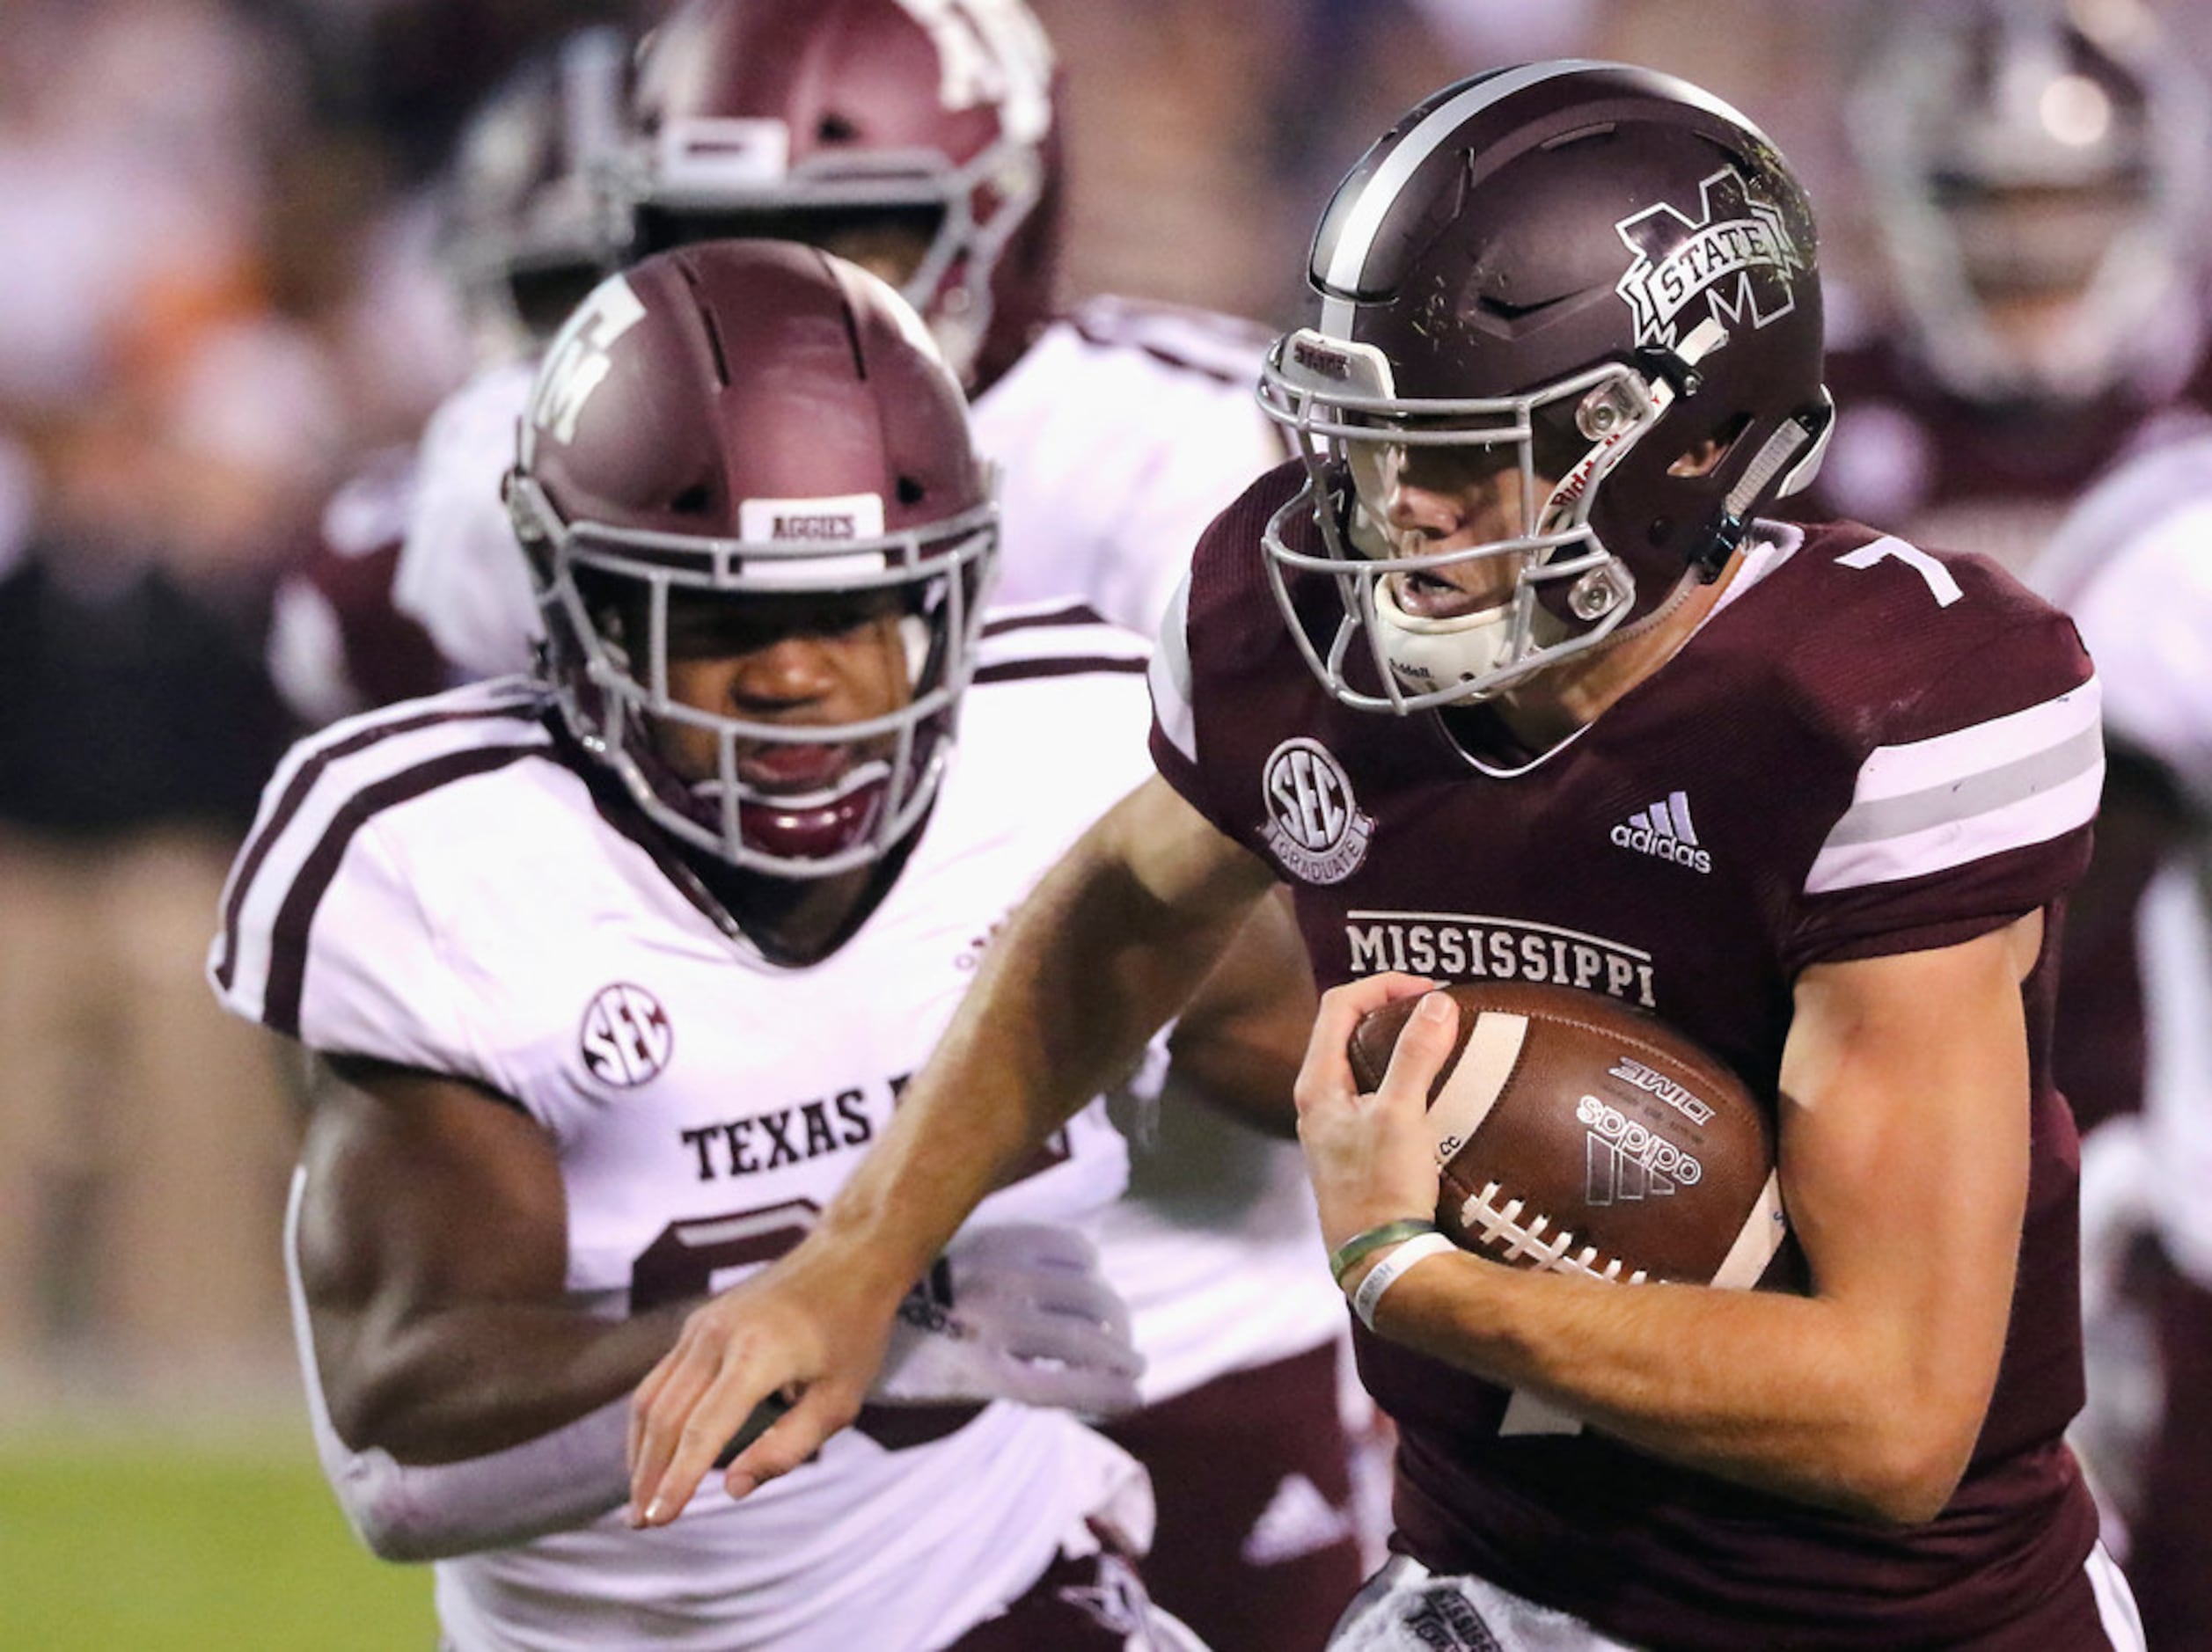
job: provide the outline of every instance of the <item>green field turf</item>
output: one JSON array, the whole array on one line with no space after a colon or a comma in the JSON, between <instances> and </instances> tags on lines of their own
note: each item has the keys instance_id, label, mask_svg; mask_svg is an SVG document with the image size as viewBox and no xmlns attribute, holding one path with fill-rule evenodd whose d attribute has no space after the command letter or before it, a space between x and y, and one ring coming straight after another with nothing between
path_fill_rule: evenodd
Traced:
<instances>
[{"instance_id":1,"label":"green field turf","mask_svg":"<svg viewBox=\"0 0 2212 1652\"><path fill-rule=\"evenodd\" d=\"M102 1431L0 1439L0 1646L11 1652L430 1652L436 1644L428 1569L379 1563L354 1539L313 1462L303 1424L296 1436L174 1444Z\"/></svg>"}]
</instances>

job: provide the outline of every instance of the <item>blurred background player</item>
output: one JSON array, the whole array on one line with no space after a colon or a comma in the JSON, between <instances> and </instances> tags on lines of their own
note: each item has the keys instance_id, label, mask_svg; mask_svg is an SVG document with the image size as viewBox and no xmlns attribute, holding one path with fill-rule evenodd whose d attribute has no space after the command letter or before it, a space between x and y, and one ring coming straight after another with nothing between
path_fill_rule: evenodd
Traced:
<instances>
[{"instance_id":1,"label":"blurred background player","mask_svg":"<svg viewBox=\"0 0 2212 1652\"><path fill-rule=\"evenodd\" d=\"M1096 1106L1013 1179L912 1307L908 1353L853 1437L758 1503L706 1505L674 1532L639 1533L622 1517L624 1393L676 1339L684 1305L793 1245L889 1117L995 925L1036 873L1141 768L1142 646L1095 622L984 615L996 516L956 384L913 312L884 284L809 247L721 242L651 259L599 286L555 339L538 380L508 492L547 620L545 668L346 721L297 747L277 771L228 890L209 971L225 1005L312 1051L320 1076L287 1232L301 1354L326 1472L363 1536L391 1559L433 1560L448 1646L1073 1648L1161 1652L1197 1644L1152 1612L1128 1563L1150 1536L1142 1469L1058 1406L1110 1411L1136 1400L1125 1318L1063 1224L1120 1191L1126 1149Z\"/></svg>"},{"instance_id":2,"label":"blurred background player","mask_svg":"<svg viewBox=\"0 0 2212 1652\"><path fill-rule=\"evenodd\" d=\"M935 5L900 0L694 0L664 20L644 41L617 181L641 254L734 234L795 238L847 257L903 289L974 392L977 445L1001 465L1002 552L996 597L1009 603L1077 601L1150 637L1205 522L1286 450L1251 395L1266 338L1258 327L1208 313L1102 298L1053 319L1064 184L1051 45L1016 0ZM1124 1122L1137 1143L1132 1197L1102 1215L1100 1239L1109 1276L1132 1305L1147 1408L1112 1430L1153 1472L1161 1523L1149 1579L1158 1597L1222 1651L1318 1646L1362 1571L1345 1408L1361 1409L1341 1377L1344 1310L1329 1283L1297 1151L1191 1100L1242 1092L1234 1074L1167 1065L1159 1051ZM467 672L487 674L525 666L539 628L496 490L527 381L511 364L482 372L431 421L395 595ZM1311 1013L1307 991L1271 1009L1294 1049Z\"/></svg>"},{"instance_id":3,"label":"blurred background player","mask_svg":"<svg viewBox=\"0 0 2212 1652\"><path fill-rule=\"evenodd\" d=\"M426 628L395 605L392 593L400 549L417 513L466 493L437 468L453 455L510 450L516 415L546 340L595 284L615 267L626 245L626 230L607 187L607 166L619 139L631 45L619 28L603 25L569 33L513 69L468 117L436 196L440 261L454 290L477 368L467 385L445 401L418 447L432 471L421 480L415 442L374 452L327 502L312 551L275 591L268 648L271 676L294 713L306 727L451 685L456 675ZM443 627L466 626L466 618L447 614Z\"/></svg>"},{"instance_id":4,"label":"blurred background player","mask_svg":"<svg viewBox=\"0 0 2212 1652\"><path fill-rule=\"evenodd\" d=\"M1927 543L1993 555L2018 574L2030 563L2075 496L2121 453L2207 417L2205 191L2212 165L2212 111L2203 79L2137 0L1954 0L1943 4L1862 7L1859 23L1871 40L1844 116L1857 157L1870 237L1858 314L1836 327L1828 362L1840 420L1807 515L1847 515Z\"/></svg>"},{"instance_id":5,"label":"blurred background player","mask_svg":"<svg viewBox=\"0 0 2212 1652\"><path fill-rule=\"evenodd\" d=\"M2212 1582L2204 1562L2212 1538L2212 1222L2203 1191L2212 1167L2212 435L2199 435L2135 458L2098 486L2066 519L2040 568L2047 591L2073 615L2100 667L2109 765L2095 852L2073 907L2102 938L2062 977L2056 1056L2080 1068L2106 1111L2084 1142L2084 1242L2091 1404L2082 1442L2155 1648L2212 1645Z\"/></svg>"}]
</instances>

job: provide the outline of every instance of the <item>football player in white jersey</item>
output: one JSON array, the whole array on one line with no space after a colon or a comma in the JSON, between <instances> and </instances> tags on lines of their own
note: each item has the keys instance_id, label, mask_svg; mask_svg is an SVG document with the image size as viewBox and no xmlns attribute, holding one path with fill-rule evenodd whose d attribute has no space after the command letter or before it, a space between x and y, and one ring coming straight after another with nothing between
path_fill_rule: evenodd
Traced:
<instances>
[{"instance_id":1,"label":"football player in white jersey","mask_svg":"<svg viewBox=\"0 0 2212 1652\"><path fill-rule=\"evenodd\" d=\"M610 186L629 206L644 252L731 233L791 238L826 247L902 286L973 393L976 440L1002 471L1000 601L1025 602L1073 595L1116 623L1153 636L1200 532L1215 512L1288 450L1253 395L1267 338L1256 326L1203 312L1100 298L1058 319L1051 316L1062 182L1051 49L1034 18L1015 0L692 0L647 39L631 102L632 136ZM1360 1571L1351 1451L1338 1411L1365 1404L1341 1375L1345 1315L1316 1261L1323 1248L1295 1150L1175 1099L1139 1109L1134 1195L1106 1214L1101 1239L1108 1275L1132 1305L1148 1409L1117 1433L1154 1472L1163 1540L1148 1572L1155 1592L1226 1652L1316 1647ZM482 376L443 408L428 432L396 596L464 670L485 675L525 668L540 628L494 481L509 459L527 376L510 368Z\"/></svg>"},{"instance_id":2,"label":"football player in white jersey","mask_svg":"<svg viewBox=\"0 0 2212 1652\"><path fill-rule=\"evenodd\" d=\"M1109 1414L1137 1400L1125 1315L1070 1222L1114 1199L1125 1180L1124 1144L1096 1104L1000 1189L917 1293L858 1429L755 1502L705 1500L670 1531L636 1531L623 1514L625 1396L676 1338L686 1305L792 1246L883 1129L1004 916L1036 875L1142 766L1143 645L1065 606L983 614L996 515L954 379L918 318L888 285L820 252L784 242L719 242L649 259L598 288L555 339L538 382L508 492L546 616L546 669L369 713L301 742L279 768L230 882L209 969L222 1001L311 1051L320 1077L288 1225L296 1324L322 1461L348 1516L380 1554L434 1561L444 1643L460 1652L515 1648L1168 1649L1198 1643L1148 1602L1131 1565L1152 1521L1143 1468L1073 1414Z\"/></svg>"}]
</instances>

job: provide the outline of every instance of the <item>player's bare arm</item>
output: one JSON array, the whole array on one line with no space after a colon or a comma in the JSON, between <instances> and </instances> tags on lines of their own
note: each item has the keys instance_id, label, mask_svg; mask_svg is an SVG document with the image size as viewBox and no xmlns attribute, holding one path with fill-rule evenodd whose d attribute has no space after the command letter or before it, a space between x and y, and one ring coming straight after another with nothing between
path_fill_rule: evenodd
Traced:
<instances>
[{"instance_id":1,"label":"player's bare arm","mask_svg":"<svg viewBox=\"0 0 2212 1652\"><path fill-rule=\"evenodd\" d=\"M1200 1100L1264 1133L1288 1137L1297 1129L1293 1091L1316 1012L1317 991L1286 888L1278 886L1271 899L1260 903L1181 1014L1168 1042L1176 1072Z\"/></svg>"},{"instance_id":2,"label":"player's bare arm","mask_svg":"<svg viewBox=\"0 0 2212 1652\"><path fill-rule=\"evenodd\" d=\"M2018 988L2041 947L2041 915L2034 913L2000 931L1940 950L1817 966L1802 976L1781 1076L1780 1159L1785 1202L1813 1281L1809 1297L1668 1284L1630 1288L1512 1268L1458 1253L1406 1271L1375 1312L1380 1333L1494 1380L1529 1390L1644 1450L1736 1480L1859 1516L1904 1523L1930 1518L1948 1500L1968 1459L1995 1383L2009 1312L2028 1178L2028 1070ZM1415 1015L1378 1093L1359 1096L1342 1051L1360 1014L1423 983L1388 976L1358 982L1327 995L1299 1093L1304 1137L1330 1243L1380 1221L1426 1215L1434 1204L1435 1166L1421 1115L1429 1081L1452 1047L1452 1014Z\"/></svg>"},{"instance_id":3,"label":"player's bare arm","mask_svg":"<svg viewBox=\"0 0 2212 1652\"><path fill-rule=\"evenodd\" d=\"M519 1108L458 1079L353 1058L325 1062L302 1157L305 1182L299 1231L299 1263L333 1425L350 1448L381 1448L402 1463L436 1464L472 1458L543 1435L619 1398L670 1344L680 1324L680 1305L618 1321L584 1312L565 1297L566 1213L554 1148L543 1129Z\"/></svg>"},{"instance_id":4,"label":"player's bare arm","mask_svg":"<svg viewBox=\"0 0 2212 1652\"><path fill-rule=\"evenodd\" d=\"M801 1464L853 1416L874 1374L896 1302L973 1207L1092 1096L1125 1073L1154 1032L1189 998L1275 881L1270 868L1220 833L1156 777L1110 810L1041 883L996 940L938 1050L909 1087L893 1122L800 1246L780 1262L693 1312L677 1346L637 1390L630 1434L634 1519L653 1525L675 1518L721 1451L762 1399L782 1391L796 1398L792 1409L729 1464L725 1484L737 1496Z\"/></svg>"}]
</instances>

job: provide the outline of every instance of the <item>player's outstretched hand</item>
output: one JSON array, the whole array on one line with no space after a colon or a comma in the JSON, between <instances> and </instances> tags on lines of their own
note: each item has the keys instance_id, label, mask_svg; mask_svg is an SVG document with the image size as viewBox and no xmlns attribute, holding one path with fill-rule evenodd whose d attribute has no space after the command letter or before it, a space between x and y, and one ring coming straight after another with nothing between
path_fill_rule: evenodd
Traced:
<instances>
[{"instance_id":1,"label":"player's outstretched hand","mask_svg":"<svg viewBox=\"0 0 2212 1652\"><path fill-rule=\"evenodd\" d=\"M1333 1250L1348 1239L1387 1222L1432 1217L1439 1198L1439 1173L1432 1136L1425 1118L1428 1089L1453 1050L1458 1007L1425 978L1389 972L1353 980L1324 993L1295 1089L1299 1129L1326 1244ZM1388 1003L1420 993L1432 993L1409 1020L1377 1092L1364 1095L1352 1072L1348 1052L1353 1032L1365 1015Z\"/></svg>"},{"instance_id":2,"label":"player's outstretched hand","mask_svg":"<svg viewBox=\"0 0 2212 1652\"><path fill-rule=\"evenodd\" d=\"M951 1243L941 1265L901 1303L883 1368L868 1398L874 1404L913 1405L1007 1399L1102 1418L1137 1407L1143 1361L1132 1345L1128 1308L1100 1273L1097 1253L1087 1237L1070 1228L1036 1224L1011 1224L964 1229Z\"/></svg>"},{"instance_id":3,"label":"player's outstretched hand","mask_svg":"<svg viewBox=\"0 0 2212 1652\"><path fill-rule=\"evenodd\" d=\"M675 1519L733 1440L744 1442L725 1473L725 1488L736 1498L798 1466L854 1418L883 1359L897 1299L862 1279L833 1248L809 1242L692 1311L676 1344L641 1382L633 1396L627 1444L631 1479L630 1521L634 1526L660 1526Z\"/></svg>"}]
</instances>

